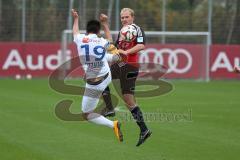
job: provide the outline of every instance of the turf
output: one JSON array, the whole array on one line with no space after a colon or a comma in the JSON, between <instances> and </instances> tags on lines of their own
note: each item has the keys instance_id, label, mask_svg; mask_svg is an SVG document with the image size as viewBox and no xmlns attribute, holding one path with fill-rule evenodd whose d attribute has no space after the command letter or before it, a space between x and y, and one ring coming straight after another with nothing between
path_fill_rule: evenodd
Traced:
<instances>
[{"instance_id":1,"label":"turf","mask_svg":"<svg viewBox=\"0 0 240 160\"><path fill-rule=\"evenodd\" d=\"M204 160L208 159L215 160L237 159L239 157L240 139L240 89L240 82L236 81L214 81L207 83L203 82L185 81L176 81L170 82L175 88L169 93L158 97L148 98L137 98L138 102L145 113L150 114L161 115L161 117L154 117L147 119L149 127L153 133L151 138L139 148L135 147L138 137L139 131L135 123L129 119L125 119L121 117L123 112L118 112L116 118L122 119L124 138L124 142L120 144L115 138L111 129L101 126L79 121L71 122L64 121L57 118L54 112L56 103L63 99L70 99L75 100L71 109L75 114L81 112L80 106L81 102L81 97L61 94L56 92L49 88L48 81L44 79L24 80L1 79L0 87L1 91L0 96L1 101L0 110L0 159L7 160L85 160L103 160L107 159L116 160L130 160L134 159L143 160ZM81 84L77 81L73 81L74 84ZM178 117L185 114L185 117ZM118 105L123 106L122 102ZM119 108L125 111L123 107Z\"/></svg>"}]
</instances>

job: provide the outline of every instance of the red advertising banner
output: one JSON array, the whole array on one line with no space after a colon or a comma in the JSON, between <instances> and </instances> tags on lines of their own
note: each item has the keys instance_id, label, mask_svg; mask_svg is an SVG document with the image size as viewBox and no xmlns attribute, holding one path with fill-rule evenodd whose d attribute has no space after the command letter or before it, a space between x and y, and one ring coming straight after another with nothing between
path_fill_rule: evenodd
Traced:
<instances>
[{"instance_id":1,"label":"red advertising banner","mask_svg":"<svg viewBox=\"0 0 240 160\"><path fill-rule=\"evenodd\" d=\"M0 45L0 56L1 54L0 63L0 77L14 77L19 74L20 75L25 76L29 74L34 77L46 77L60 65L61 61L61 48L60 43L23 43L1 42ZM207 49L205 45L175 44L168 44L164 45L160 44L148 44L145 50L139 54L139 63L145 65L139 65L146 69L149 63L161 64L168 68L167 72L164 76L165 78L184 79L204 79L206 75L206 70L207 56L206 58ZM240 66L240 45L212 45L210 51L210 59L209 74L211 79L239 79L240 75L233 72L234 66ZM77 55L76 46L71 44L67 53L66 59L70 59ZM155 71L160 70L160 68L155 67Z\"/></svg>"},{"instance_id":2,"label":"red advertising banner","mask_svg":"<svg viewBox=\"0 0 240 160\"><path fill-rule=\"evenodd\" d=\"M194 79L203 78L206 76L205 70L206 72L206 47L202 45L177 44L168 44L164 45L154 44L151 44L147 45L145 50L139 56L139 61L140 65L141 63L145 64L150 63L160 64L167 68L167 73L163 76L166 78L183 78L187 79L190 78Z\"/></svg>"},{"instance_id":3,"label":"red advertising banner","mask_svg":"<svg viewBox=\"0 0 240 160\"><path fill-rule=\"evenodd\" d=\"M6 76L15 76L16 74L25 75L30 74L37 77L50 75L51 71L57 68L60 62L60 44L58 43L0 43L0 52L1 56L0 63L1 67L0 74L1 77Z\"/></svg>"},{"instance_id":4,"label":"red advertising banner","mask_svg":"<svg viewBox=\"0 0 240 160\"><path fill-rule=\"evenodd\" d=\"M220 79L224 78L231 79L237 78L240 79L240 74L237 74L232 71L234 71L234 67L240 67L240 45L214 45L212 46L211 47L210 66L210 77L214 79Z\"/></svg>"}]
</instances>

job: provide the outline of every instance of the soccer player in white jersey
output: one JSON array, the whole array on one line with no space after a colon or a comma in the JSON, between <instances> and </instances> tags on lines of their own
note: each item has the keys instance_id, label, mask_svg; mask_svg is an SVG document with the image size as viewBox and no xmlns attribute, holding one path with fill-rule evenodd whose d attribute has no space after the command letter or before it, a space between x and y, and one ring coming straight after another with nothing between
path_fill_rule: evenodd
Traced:
<instances>
[{"instance_id":1,"label":"soccer player in white jersey","mask_svg":"<svg viewBox=\"0 0 240 160\"><path fill-rule=\"evenodd\" d=\"M115 134L118 140L121 142L123 141L123 137L120 128L120 123L116 120L117 121L112 121L99 114L94 112L94 110L99 102L99 98L101 95L103 90L110 84L111 80L111 74L109 66L108 61L117 61L121 59L119 55L108 54L106 51L106 46L110 44L106 39L97 37L100 31L100 22L96 20L92 20L87 23L87 34L80 34L78 25L79 21L79 17L77 12L72 8L72 15L74 19L73 27L73 31L74 41L76 43L79 57L80 57L80 61L85 71L85 79L86 81L85 90L82 101L82 109L84 117L88 121L96 124L103 125L108 127L113 128Z\"/></svg>"}]
</instances>

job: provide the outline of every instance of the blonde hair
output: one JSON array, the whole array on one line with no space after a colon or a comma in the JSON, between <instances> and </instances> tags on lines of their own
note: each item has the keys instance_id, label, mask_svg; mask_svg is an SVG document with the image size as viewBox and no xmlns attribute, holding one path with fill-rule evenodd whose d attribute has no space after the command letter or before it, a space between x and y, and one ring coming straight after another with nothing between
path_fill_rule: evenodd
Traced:
<instances>
[{"instance_id":1,"label":"blonde hair","mask_svg":"<svg viewBox=\"0 0 240 160\"><path fill-rule=\"evenodd\" d=\"M133 10L129 8L123 8L120 13L120 15L124 12L129 11L131 16L134 17L134 10Z\"/></svg>"}]
</instances>

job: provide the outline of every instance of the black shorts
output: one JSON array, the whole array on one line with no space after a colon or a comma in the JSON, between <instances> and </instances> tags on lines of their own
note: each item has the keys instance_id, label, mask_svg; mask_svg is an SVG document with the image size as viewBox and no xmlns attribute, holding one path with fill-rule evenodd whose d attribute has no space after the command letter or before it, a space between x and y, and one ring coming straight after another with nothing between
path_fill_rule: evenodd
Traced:
<instances>
[{"instance_id":1,"label":"black shorts","mask_svg":"<svg viewBox=\"0 0 240 160\"><path fill-rule=\"evenodd\" d=\"M129 64L126 64L124 65L120 63L115 63L110 67L111 69L112 79L119 79L120 81L120 86L122 94L134 94L135 87L135 83L138 75L139 69L139 68Z\"/></svg>"}]
</instances>

